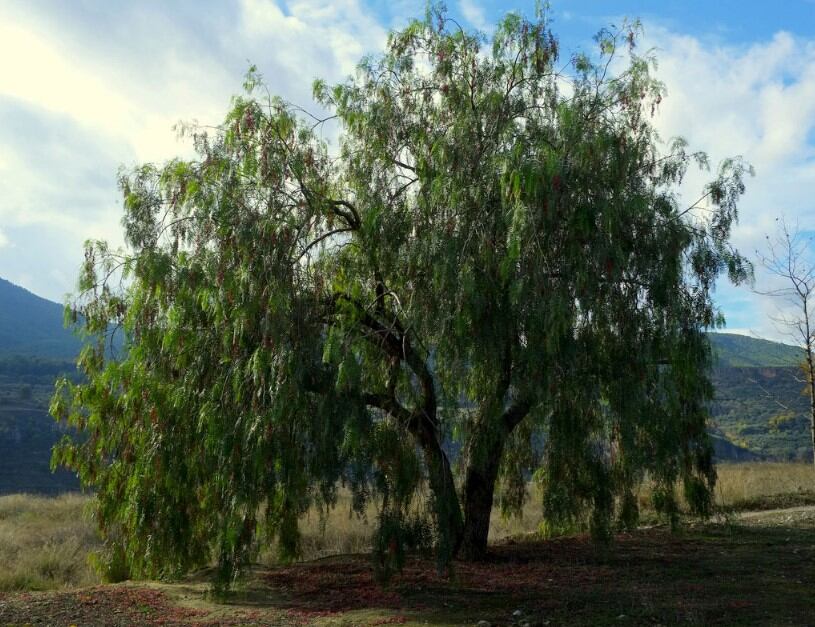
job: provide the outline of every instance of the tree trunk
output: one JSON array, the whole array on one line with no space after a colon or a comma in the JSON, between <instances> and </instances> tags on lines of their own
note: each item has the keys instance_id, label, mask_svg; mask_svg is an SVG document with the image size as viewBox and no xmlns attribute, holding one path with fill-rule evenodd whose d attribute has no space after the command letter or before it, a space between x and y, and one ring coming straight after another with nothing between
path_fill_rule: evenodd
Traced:
<instances>
[{"instance_id":1,"label":"tree trunk","mask_svg":"<svg viewBox=\"0 0 815 627\"><path fill-rule=\"evenodd\" d=\"M464 525L458 496L448 458L434 432L429 426L425 426L416 434L424 454L428 470L428 478L433 498L434 513L440 537L437 549L437 560L440 566L446 566L457 553L461 545Z\"/></svg>"},{"instance_id":2,"label":"tree trunk","mask_svg":"<svg viewBox=\"0 0 815 627\"><path fill-rule=\"evenodd\" d=\"M464 490L464 523L462 552L464 559L479 560L486 556L487 548L490 520L497 477L505 445L508 438L518 424L526 417L532 405L528 398L521 398L506 408L497 420L486 417L470 438L466 457L467 463Z\"/></svg>"},{"instance_id":3,"label":"tree trunk","mask_svg":"<svg viewBox=\"0 0 815 627\"><path fill-rule=\"evenodd\" d=\"M808 344L806 348L806 354L808 389L810 400L810 424L811 440L813 456L813 464L815 464L815 358L812 345ZM807 325L807 331L810 329Z\"/></svg>"},{"instance_id":4,"label":"tree trunk","mask_svg":"<svg viewBox=\"0 0 815 627\"><path fill-rule=\"evenodd\" d=\"M810 421L811 441L813 453L813 464L815 464L815 383L812 379L812 374L810 374L810 383L809 388L810 400Z\"/></svg>"},{"instance_id":5,"label":"tree trunk","mask_svg":"<svg viewBox=\"0 0 815 627\"><path fill-rule=\"evenodd\" d=\"M506 435L502 433L493 435L488 442L475 442L468 460L464 490L464 525L462 549L462 555L465 559L474 560L483 559L487 551L488 535L496 481L504 446Z\"/></svg>"}]
</instances>

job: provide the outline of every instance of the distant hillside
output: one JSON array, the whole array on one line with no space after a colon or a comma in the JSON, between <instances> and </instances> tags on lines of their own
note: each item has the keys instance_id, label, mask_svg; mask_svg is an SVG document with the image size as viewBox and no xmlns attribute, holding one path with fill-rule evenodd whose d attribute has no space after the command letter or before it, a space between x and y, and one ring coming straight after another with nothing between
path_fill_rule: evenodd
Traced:
<instances>
[{"instance_id":1,"label":"distant hillside","mask_svg":"<svg viewBox=\"0 0 815 627\"><path fill-rule=\"evenodd\" d=\"M15 492L54 493L79 489L79 482L73 474L64 469L52 474L50 467L51 447L66 431L48 415L48 403L57 375L77 376L75 361L81 347L81 341L63 326L63 306L38 296L5 280L0 279L0 494Z\"/></svg>"},{"instance_id":2,"label":"distant hillside","mask_svg":"<svg viewBox=\"0 0 815 627\"><path fill-rule=\"evenodd\" d=\"M762 339L758 339L736 334L720 333L708 333L716 360L715 367L724 367L748 368L757 367L797 367L803 358L802 350L798 347Z\"/></svg>"},{"instance_id":3,"label":"distant hillside","mask_svg":"<svg viewBox=\"0 0 815 627\"><path fill-rule=\"evenodd\" d=\"M49 359L73 359L78 355L82 342L63 326L63 306L38 296L10 282L0 278L0 357L16 355Z\"/></svg>"},{"instance_id":4,"label":"distant hillside","mask_svg":"<svg viewBox=\"0 0 815 627\"><path fill-rule=\"evenodd\" d=\"M54 421L48 412L49 401L54 389L54 379L64 374L76 381L80 375L73 360L58 360L33 357L0 357L0 494L20 492L52 494L79 489L79 482L74 474L64 469L52 473L50 469L51 447L65 434L65 428Z\"/></svg>"},{"instance_id":5,"label":"distant hillside","mask_svg":"<svg viewBox=\"0 0 815 627\"><path fill-rule=\"evenodd\" d=\"M717 461L740 462L759 461L765 459L760 455L746 448L734 444L719 432L711 432L711 439L714 449L714 455Z\"/></svg>"},{"instance_id":6,"label":"distant hillside","mask_svg":"<svg viewBox=\"0 0 815 627\"><path fill-rule=\"evenodd\" d=\"M728 441L764 458L788 460L809 460L812 454L809 432L808 403L799 366L803 357L801 348L780 343L733 334L711 333L709 337L716 357L712 380L715 390L715 399L711 411L717 432Z\"/></svg>"},{"instance_id":7,"label":"distant hillside","mask_svg":"<svg viewBox=\"0 0 815 627\"><path fill-rule=\"evenodd\" d=\"M792 367L758 368L740 368L720 367L713 370L712 379L715 390L715 398L711 411L715 427L729 441L763 457L782 460L810 460L812 455L807 412L809 405L799 369Z\"/></svg>"},{"instance_id":8,"label":"distant hillside","mask_svg":"<svg viewBox=\"0 0 815 627\"><path fill-rule=\"evenodd\" d=\"M50 468L51 448L62 436L65 432L48 414L45 409L22 406L4 407L0 401L0 474L0 495L18 493L54 494L79 490L80 484L75 474L62 468L53 473Z\"/></svg>"}]
</instances>

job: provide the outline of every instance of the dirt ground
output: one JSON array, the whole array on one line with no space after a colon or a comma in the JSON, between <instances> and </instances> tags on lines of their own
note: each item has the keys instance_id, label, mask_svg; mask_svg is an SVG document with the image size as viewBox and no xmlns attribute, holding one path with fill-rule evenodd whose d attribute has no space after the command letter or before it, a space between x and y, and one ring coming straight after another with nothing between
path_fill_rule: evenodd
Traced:
<instances>
[{"instance_id":1,"label":"dirt ground","mask_svg":"<svg viewBox=\"0 0 815 627\"><path fill-rule=\"evenodd\" d=\"M662 527L618 535L610 551L598 551L585 536L495 545L487 561L478 564L457 562L451 577L438 576L432 563L415 557L385 588L377 584L367 555L340 556L286 567L254 569L241 587L217 602L207 594L207 582L194 578L179 583L128 583L54 592L0 593L0 625L386 625L475 625L481 620L497 626L578 625L815 625L815 507L746 514L673 534Z\"/></svg>"}]
</instances>

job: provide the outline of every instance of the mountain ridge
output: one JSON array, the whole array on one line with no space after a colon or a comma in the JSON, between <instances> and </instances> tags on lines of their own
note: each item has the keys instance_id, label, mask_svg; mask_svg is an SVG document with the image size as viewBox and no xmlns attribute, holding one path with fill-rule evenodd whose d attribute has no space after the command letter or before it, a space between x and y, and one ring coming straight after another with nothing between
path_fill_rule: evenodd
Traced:
<instances>
[{"instance_id":1,"label":"mountain ridge","mask_svg":"<svg viewBox=\"0 0 815 627\"><path fill-rule=\"evenodd\" d=\"M0 278L0 357L19 356L63 360L76 358L82 346L82 340L73 334L71 330L64 327L64 306L37 295L5 279Z\"/></svg>"},{"instance_id":2,"label":"mountain ridge","mask_svg":"<svg viewBox=\"0 0 815 627\"><path fill-rule=\"evenodd\" d=\"M796 367L800 365L804 356L800 347L765 339L730 333L716 332L709 332L707 335L711 342L714 358L714 367L760 368L777 367Z\"/></svg>"}]
</instances>

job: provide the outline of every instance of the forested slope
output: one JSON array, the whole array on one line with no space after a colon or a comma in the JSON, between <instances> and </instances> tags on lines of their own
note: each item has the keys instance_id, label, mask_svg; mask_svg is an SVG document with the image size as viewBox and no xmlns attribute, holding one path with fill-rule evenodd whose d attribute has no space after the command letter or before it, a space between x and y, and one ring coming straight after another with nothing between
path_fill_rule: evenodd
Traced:
<instances>
[{"instance_id":1,"label":"forested slope","mask_svg":"<svg viewBox=\"0 0 815 627\"><path fill-rule=\"evenodd\" d=\"M717 359L713 374L716 397L711 409L716 430L732 443L765 458L785 460L802 460L811 458L811 446L809 441L808 403L800 365L803 355L799 348L779 343L737 335L712 333L710 337Z\"/></svg>"}]
</instances>

